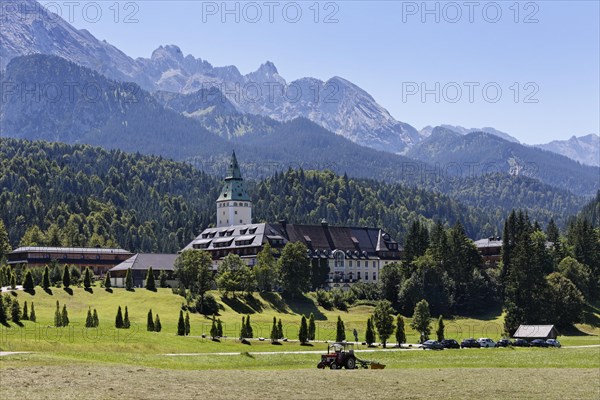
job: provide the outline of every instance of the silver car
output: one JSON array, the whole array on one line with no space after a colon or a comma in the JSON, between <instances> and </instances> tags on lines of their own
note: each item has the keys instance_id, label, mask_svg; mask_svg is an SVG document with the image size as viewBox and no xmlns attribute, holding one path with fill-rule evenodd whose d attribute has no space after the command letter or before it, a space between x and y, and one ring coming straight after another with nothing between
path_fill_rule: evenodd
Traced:
<instances>
[{"instance_id":1,"label":"silver car","mask_svg":"<svg viewBox=\"0 0 600 400\"><path fill-rule=\"evenodd\" d=\"M546 342L547 343L549 347L555 347L560 348L561 346L560 342L558 340L554 339L547 339Z\"/></svg>"}]
</instances>

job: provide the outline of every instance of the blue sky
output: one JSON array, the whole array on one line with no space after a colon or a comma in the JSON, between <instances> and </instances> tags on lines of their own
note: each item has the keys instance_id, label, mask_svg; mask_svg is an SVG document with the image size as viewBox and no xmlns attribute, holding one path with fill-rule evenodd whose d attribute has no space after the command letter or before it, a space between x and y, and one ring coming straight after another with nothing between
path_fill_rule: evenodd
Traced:
<instances>
[{"instance_id":1,"label":"blue sky","mask_svg":"<svg viewBox=\"0 0 600 400\"><path fill-rule=\"evenodd\" d=\"M325 80L336 75L348 79L366 90L397 119L421 129L425 125L449 124L470 127L492 126L530 144L600 132L600 34L599 30L600 10L598 1L482 2L428 2L394 1L384 2L349 1L327 2L229 2L226 6L232 13L226 14L222 2L184 1L159 1L117 2L121 12L115 14L114 1L100 2L102 17L94 17L94 7L88 7L88 17L84 18L82 10L88 2L82 0L73 15L72 25L87 29L98 38L106 40L133 57L148 57L159 45L176 44L186 53L206 60L215 66L236 65L242 73L251 72L267 60L274 62L279 72L288 82L301 77L310 76ZM67 7L62 7L63 17L67 17Z\"/></svg>"}]
</instances>

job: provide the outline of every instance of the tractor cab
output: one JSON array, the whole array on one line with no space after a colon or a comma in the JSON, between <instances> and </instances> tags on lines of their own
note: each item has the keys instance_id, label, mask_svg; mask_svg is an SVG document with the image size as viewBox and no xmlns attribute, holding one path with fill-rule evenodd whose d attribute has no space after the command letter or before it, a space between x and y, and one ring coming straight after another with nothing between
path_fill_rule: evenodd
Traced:
<instances>
[{"instance_id":1,"label":"tractor cab","mask_svg":"<svg viewBox=\"0 0 600 400\"><path fill-rule=\"evenodd\" d=\"M336 342L329 345L327 354L323 354L317 368L323 369L325 368L336 369L340 369L343 367L347 369L356 369L356 358L354 355L354 344L345 342Z\"/></svg>"}]
</instances>

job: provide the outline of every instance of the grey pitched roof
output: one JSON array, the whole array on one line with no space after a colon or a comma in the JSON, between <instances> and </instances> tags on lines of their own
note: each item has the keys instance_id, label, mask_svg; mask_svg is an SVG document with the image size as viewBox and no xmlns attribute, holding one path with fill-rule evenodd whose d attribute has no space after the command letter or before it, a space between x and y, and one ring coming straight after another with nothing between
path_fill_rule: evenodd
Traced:
<instances>
[{"instance_id":1,"label":"grey pitched roof","mask_svg":"<svg viewBox=\"0 0 600 400\"><path fill-rule=\"evenodd\" d=\"M481 239L474 242L477 248L494 247L501 247L502 245L502 240L498 240L492 239L494 240L486 239Z\"/></svg>"},{"instance_id":2,"label":"grey pitched roof","mask_svg":"<svg viewBox=\"0 0 600 400\"><path fill-rule=\"evenodd\" d=\"M133 254L128 251L123 249L117 248L91 248L69 247L45 247L30 246L26 247L22 247L15 249L12 253L34 252L45 253L58 253L62 254L67 253L78 253L101 254Z\"/></svg>"},{"instance_id":3,"label":"grey pitched roof","mask_svg":"<svg viewBox=\"0 0 600 400\"><path fill-rule=\"evenodd\" d=\"M175 261L178 255L176 254L164 254L142 253L138 253L109 270L114 271L126 270L130 268L133 270L148 270L150 266L155 270L174 270Z\"/></svg>"},{"instance_id":4,"label":"grey pitched roof","mask_svg":"<svg viewBox=\"0 0 600 400\"><path fill-rule=\"evenodd\" d=\"M516 332L514 333L513 337L522 338L530 338L545 337L549 335L553 329L556 330L555 325L520 325Z\"/></svg>"}]
</instances>

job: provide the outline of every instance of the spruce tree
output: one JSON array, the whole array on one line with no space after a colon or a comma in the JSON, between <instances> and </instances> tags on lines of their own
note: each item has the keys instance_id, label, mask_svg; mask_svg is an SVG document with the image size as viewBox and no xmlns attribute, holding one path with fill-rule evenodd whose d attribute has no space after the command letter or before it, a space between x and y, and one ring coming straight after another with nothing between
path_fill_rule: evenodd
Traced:
<instances>
[{"instance_id":1,"label":"spruce tree","mask_svg":"<svg viewBox=\"0 0 600 400\"><path fill-rule=\"evenodd\" d=\"M123 327L124 329L128 329L130 328L130 324L128 312L128 308L129 307L125 306L125 311L123 321Z\"/></svg>"},{"instance_id":2,"label":"spruce tree","mask_svg":"<svg viewBox=\"0 0 600 400\"><path fill-rule=\"evenodd\" d=\"M277 342L279 338L278 335L278 331L276 317L273 317L273 322L271 331L270 338L272 342Z\"/></svg>"},{"instance_id":3,"label":"spruce tree","mask_svg":"<svg viewBox=\"0 0 600 400\"><path fill-rule=\"evenodd\" d=\"M246 327L245 317L243 316L242 315L242 319L240 331L240 339L244 339L247 336Z\"/></svg>"},{"instance_id":4,"label":"spruce tree","mask_svg":"<svg viewBox=\"0 0 600 400\"><path fill-rule=\"evenodd\" d=\"M155 279L154 276L153 272L152 267L149 267L147 274L145 285L145 288L148 290L152 291L156 291Z\"/></svg>"},{"instance_id":5,"label":"spruce tree","mask_svg":"<svg viewBox=\"0 0 600 400\"><path fill-rule=\"evenodd\" d=\"M191 328L190 323L190 321L189 312L186 312L185 319L185 334L186 336L190 335Z\"/></svg>"},{"instance_id":6,"label":"spruce tree","mask_svg":"<svg viewBox=\"0 0 600 400\"><path fill-rule=\"evenodd\" d=\"M68 326L70 322L66 305L66 303L63 307L61 316L62 326Z\"/></svg>"},{"instance_id":7,"label":"spruce tree","mask_svg":"<svg viewBox=\"0 0 600 400\"><path fill-rule=\"evenodd\" d=\"M344 324L340 316L338 316L336 327L336 342L341 342L345 340L346 339L345 332Z\"/></svg>"},{"instance_id":8,"label":"spruce tree","mask_svg":"<svg viewBox=\"0 0 600 400\"><path fill-rule=\"evenodd\" d=\"M183 312L184 311L180 310L179 318L178 322L177 333L178 336L184 336L185 334L185 323L184 319Z\"/></svg>"},{"instance_id":9,"label":"spruce tree","mask_svg":"<svg viewBox=\"0 0 600 400\"><path fill-rule=\"evenodd\" d=\"M302 315L300 324L299 335L299 340L301 344L306 344L308 341L308 329L306 317Z\"/></svg>"},{"instance_id":10,"label":"spruce tree","mask_svg":"<svg viewBox=\"0 0 600 400\"><path fill-rule=\"evenodd\" d=\"M92 315L91 308L88 308L88 311L86 319L85 326L87 328L91 328L94 326L93 323L93 319Z\"/></svg>"},{"instance_id":11,"label":"spruce tree","mask_svg":"<svg viewBox=\"0 0 600 400\"><path fill-rule=\"evenodd\" d=\"M11 318L13 322L17 324L20 322L21 318L21 309L19 303L17 299L13 299L11 310Z\"/></svg>"},{"instance_id":12,"label":"spruce tree","mask_svg":"<svg viewBox=\"0 0 600 400\"><path fill-rule=\"evenodd\" d=\"M105 276L104 285L104 286L106 290L109 290L111 287L111 282L110 273L108 270Z\"/></svg>"},{"instance_id":13,"label":"spruce tree","mask_svg":"<svg viewBox=\"0 0 600 400\"><path fill-rule=\"evenodd\" d=\"M162 328L162 327L159 316L160 315L156 314L156 318L154 323L155 331L156 332L161 332Z\"/></svg>"},{"instance_id":14,"label":"spruce tree","mask_svg":"<svg viewBox=\"0 0 600 400\"><path fill-rule=\"evenodd\" d=\"M375 342L375 335L374 331L371 317L369 317L367 321L367 326L365 336L365 341L369 347L370 346Z\"/></svg>"},{"instance_id":15,"label":"spruce tree","mask_svg":"<svg viewBox=\"0 0 600 400\"><path fill-rule=\"evenodd\" d=\"M21 320L29 320L29 316L27 302L26 300L24 303L22 314Z\"/></svg>"},{"instance_id":16,"label":"spruce tree","mask_svg":"<svg viewBox=\"0 0 600 400\"><path fill-rule=\"evenodd\" d=\"M46 264L44 271L42 281L42 288L45 290L49 289L50 285L49 268Z\"/></svg>"},{"instance_id":17,"label":"spruce tree","mask_svg":"<svg viewBox=\"0 0 600 400\"><path fill-rule=\"evenodd\" d=\"M64 288L69 288L71 281L70 273L69 269L67 265L65 265L63 271L62 280Z\"/></svg>"},{"instance_id":18,"label":"spruce tree","mask_svg":"<svg viewBox=\"0 0 600 400\"><path fill-rule=\"evenodd\" d=\"M99 327L99 320L98 316L97 311L95 308L93 311L92 321L93 319L93 327Z\"/></svg>"},{"instance_id":19,"label":"spruce tree","mask_svg":"<svg viewBox=\"0 0 600 400\"><path fill-rule=\"evenodd\" d=\"M23 286L24 291L28 292L32 292L34 289L34 285L33 278L31 273L32 272L28 270L25 275Z\"/></svg>"},{"instance_id":20,"label":"spruce tree","mask_svg":"<svg viewBox=\"0 0 600 400\"><path fill-rule=\"evenodd\" d=\"M153 332L154 330L155 332L155 327L152 312L152 310L150 309L147 316L147 331Z\"/></svg>"},{"instance_id":21,"label":"spruce tree","mask_svg":"<svg viewBox=\"0 0 600 400\"><path fill-rule=\"evenodd\" d=\"M7 324L7 315L6 310L4 304L3 296L1 294L0 297L0 324L5 325Z\"/></svg>"},{"instance_id":22,"label":"spruce tree","mask_svg":"<svg viewBox=\"0 0 600 400\"><path fill-rule=\"evenodd\" d=\"M131 268L128 268L126 274L125 280L125 284L126 290L130 291L133 290L133 279L132 272Z\"/></svg>"},{"instance_id":23,"label":"spruce tree","mask_svg":"<svg viewBox=\"0 0 600 400\"><path fill-rule=\"evenodd\" d=\"M216 321L214 315L213 316L212 323L210 331L210 335L212 339L214 339L218 336L217 332L217 328Z\"/></svg>"},{"instance_id":24,"label":"spruce tree","mask_svg":"<svg viewBox=\"0 0 600 400\"><path fill-rule=\"evenodd\" d=\"M250 321L250 316L248 315L246 319L246 332L247 338L253 338L253 330Z\"/></svg>"},{"instance_id":25,"label":"spruce tree","mask_svg":"<svg viewBox=\"0 0 600 400\"><path fill-rule=\"evenodd\" d=\"M36 322L36 316L35 311L34 304L32 301L31 306L31 310L29 316L29 320L33 322Z\"/></svg>"},{"instance_id":26,"label":"spruce tree","mask_svg":"<svg viewBox=\"0 0 600 400\"><path fill-rule=\"evenodd\" d=\"M159 283L161 288L166 288L167 286L167 275L165 271L166 270L161 270L159 274Z\"/></svg>"},{"instance_id":27,"label":"spruce tree","mask_svg":"<svg viewBox=\"0 0 600 400\"><path fill-rule=\"evenodd\" d=\"M62 316L60 311L59 302L57 299L56 303L56 307L54 319L54 326L57 327L61 327L63 326L62 321Z\"/></svg>"},{"instance_id":28,"label":"spruce tree","mask_svg":"<svg viewBox=\"0 0 600 400\"><path fill-rule=\"evenodd\" d=\"M118 329L122 329L123 327L123 318L121 308L119 305L115 321L115 327Z\"/></svg>"},{"instance_id":29,"label":"spruce tree","mask_svg":"<svg viewBox=\"0 0 600 400\"><path fill-rule=\"evenodd\" d=\"M316 331L315 318L313 313L311 313L309 317L308 332L308 340L310 341L314 341L316 336Z\"/></svg>"},{"instance_id":30,"label":"spruce tree","mask_svg":"<svg viewBox=\"0 0 600 400\"><path fill-rule=\"evenodd\" d=\"M444 341L444 324L442 316L440 315L438 319L438 324L436 332L437 338L437 340L441 342L443 339Z\"/></svg>"},{"instance_id":31,"label":"spruce tree","mask_svg":"<svg viewBox=\"0 0 600 400\"><path fill-rule=\"evenodd\" d=\"M92 274L89 267L85 269L84 276L83 285L84 283L84 288L88 289L91 287L92 283Z\"/></svg>"},{"instance_id":32,"label":"spruce tree","mask_svg":"<svg viewBox=\"0 0 600 400\"><path fill-rule=\"evenodd\" d=\"M278 338L280 339L284 338L284 335L282 323L282 319L280 318L278 321L277 327L278 331Z\"/></svg>"},{"instance_id":33,"label":"spruce tree","mask_svg":"<svg viewBox=\"0 0 600 400\"><path fill-rule=\"evenodd\" d=\"M223 327L222 322L219 317L219 319L217 319L217 334L219 337L223 337Z\"/></svg>"},{"instance_id":34,"label":"spruce tree","mask_svg":"<svg viewBox=\"0 0 600 400\"><path fill-rule=\"evenodd\" d=\"M406 340L405 325L403 317L399 314L398 313L396 324L396 340L400 348L401 344L406 343Z\"/></svg>"}]
</instances>

